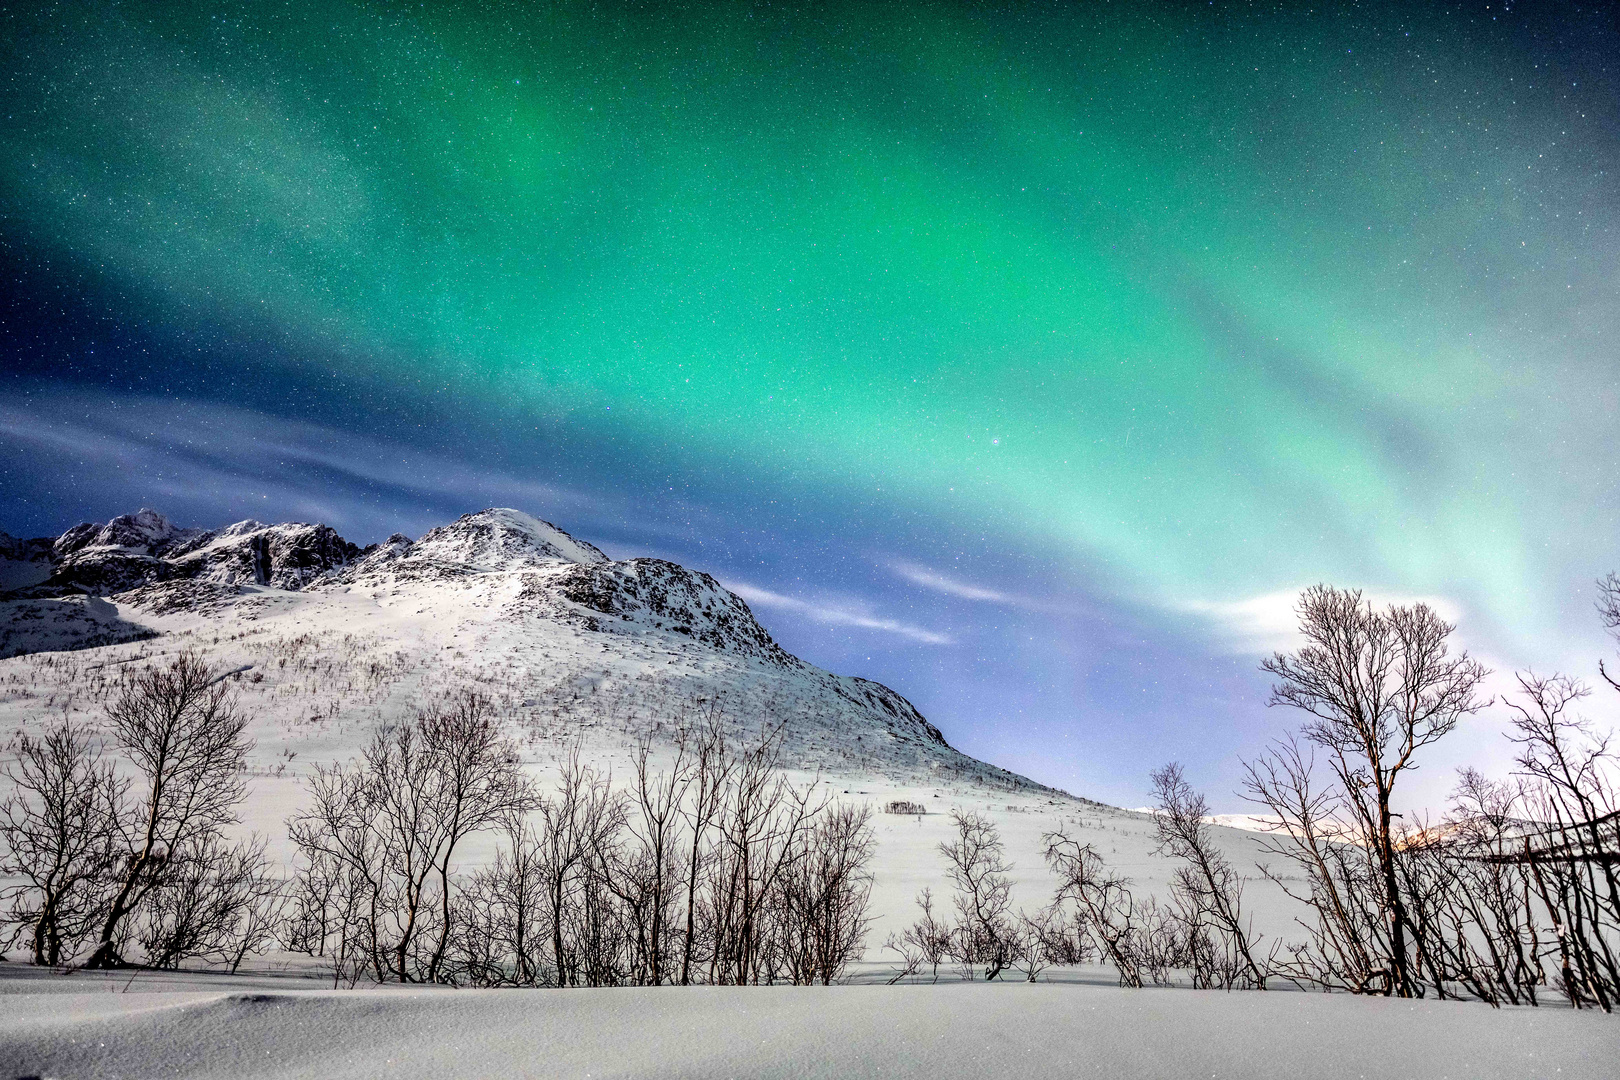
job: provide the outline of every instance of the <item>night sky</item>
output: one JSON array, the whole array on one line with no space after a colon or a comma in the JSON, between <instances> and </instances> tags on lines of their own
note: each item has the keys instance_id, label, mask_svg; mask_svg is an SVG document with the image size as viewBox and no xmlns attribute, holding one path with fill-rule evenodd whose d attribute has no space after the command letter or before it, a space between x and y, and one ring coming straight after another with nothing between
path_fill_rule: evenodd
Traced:
<instances>
[{"instance_id":1,"label":"night sky","mask_svg":"<svg viewBox=\"0 0 1620 1080\"><path fill-rule=\"evenodd\" d=\"M882 680L909 697L961 749L1082 794L1138 806L1150 767L1179 757L1219 809L1234 809L1238 759L1293 720L1266 707L1259 655L1286 641L1293 595L1317 580L1436 603L1488 664L1591 675L1603 650L1592 581L1620 561L1620 29L1613 9L1562 4L1157 5L372 4L277 2L0 6L0 530L38 536L149 504L183 524L216 526L245 517L326 521L360 544L496 504L528 510L622 557L654 553L712 573L744 596L783 645L823 667ZM1490 717L1454 737L1453 754L1491 765L1506 759ZM1442 795L1450 779L1438 761L1423 781Z\"/></svg>"}]
</instances>

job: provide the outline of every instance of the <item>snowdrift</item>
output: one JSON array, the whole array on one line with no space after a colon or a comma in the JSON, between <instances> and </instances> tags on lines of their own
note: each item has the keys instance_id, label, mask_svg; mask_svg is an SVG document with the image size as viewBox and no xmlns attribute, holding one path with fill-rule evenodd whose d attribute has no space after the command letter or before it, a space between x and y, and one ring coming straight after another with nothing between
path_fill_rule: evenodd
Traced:
<instances>
[{"instance_id":1,"label":"snowdrift","mask_svg":"<svg viewBox=\"0 0 1620 1080\"><path fill-rule=\"evenodd\" d=\"M55 992L0 996L0 1055L9 1075L280 1078L453 1077L917 1078L994 1077L1264 1078L1596 1078L1613 1076L1615 1033L1612 1017L1552 1009L1490 1009L1476 1004L1275 992L1126 991L1098 986L1002 984L531 991L286 991L273 979L233 992L177 991L120 994L114 980L93 987L77 976L50 983ZM38 985L0 978L0 992Z\"/></svg>"}]
</instances>

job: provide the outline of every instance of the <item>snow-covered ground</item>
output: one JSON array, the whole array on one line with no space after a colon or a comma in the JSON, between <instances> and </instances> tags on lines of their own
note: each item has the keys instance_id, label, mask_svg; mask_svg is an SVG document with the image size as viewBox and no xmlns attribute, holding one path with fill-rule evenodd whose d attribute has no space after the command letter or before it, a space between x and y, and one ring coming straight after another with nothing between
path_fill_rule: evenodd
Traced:
<instances>
[{"instance_id":1,"label":"snow-covered ground","mask_svg":"<svg viewBox=\"0 0 1620 1080\"><path fill-rule=\"evenodd\" d=\"M1470 1078L1613 1078L1618 1040L1612 1017L1563 1009L1489 1008L1477 1004L1276 992L1127 991L1098 985L996 983L884 986L465 991L418 989L334 991L292 989L301 980L141 974L125 993L128 977L43 975L0 968L0 1069L7 1077L394 1077L927 1078L1255 1078Z\"/></svg>"}]
</instances>

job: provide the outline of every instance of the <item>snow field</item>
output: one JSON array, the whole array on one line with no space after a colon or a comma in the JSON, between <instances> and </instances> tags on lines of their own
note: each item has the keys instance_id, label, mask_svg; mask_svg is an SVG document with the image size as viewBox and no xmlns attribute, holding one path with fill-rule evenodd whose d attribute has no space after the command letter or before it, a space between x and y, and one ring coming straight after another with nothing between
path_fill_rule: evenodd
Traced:
<instances>
[{"instance_id":1,"label":"snow field","mask_svg":"<svg viewBox=\"0 0 1620 1080\"><path fill-rule=\"evenodd\" d=\"M9 1076L306 1078L413 1077L911 1078L933 1080L961 1077L1074 1078L1384 1078L1612 1078L1617 1041L1611 1017L1566 1010L1482 1007L1476 1004L1293 993L1142 990L1048 984L451 991L436 990L290 991L266 981L254 989L119 993L111 979L100 993L25 993L5 997L0 1013L0 1057ZM0 977L0 992L25 985Z\"/></svg>"}]
</instances>

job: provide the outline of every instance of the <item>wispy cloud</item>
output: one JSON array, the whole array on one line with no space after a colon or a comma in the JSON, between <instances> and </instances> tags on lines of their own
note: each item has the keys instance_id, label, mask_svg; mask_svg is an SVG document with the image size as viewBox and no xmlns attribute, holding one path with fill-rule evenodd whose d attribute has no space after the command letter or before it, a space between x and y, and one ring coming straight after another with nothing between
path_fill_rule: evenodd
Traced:
<instances>
[{"instance_id":1,"label":"wispy cloud","mask_svg":"<svg viewBox=\"0 0 1620 1080\"><path fill-rule=\"evenodd\" d=\"M73 462L82 481L102 480L139 489L140 497L174 513L169 501L182 503L184 512L301 518L345 529L382 532L486 505L511 505L542 513L565 509L577 516L607 514L610 500L555 485L530 481L395 443L228 406L150 398L64 394L23 407L0 405L0 443ZM216 526L224 520L195 521Z\"/></svg>"},{"instance_id":2,"label":"wispy cloud","mask_svg":"<svg viewBox=\"0 0 1620 1080\"><path fill-rule=\"evenodd\" d=\"M891 560L886 564L888 569L903 580L938 593L971 601L995 604L1024 611L1074 616L1086 613L1084 607L1077 603L1010 592L977 584L952 577L921 564L904 560Z\"/></svg>"},{"instance_id":3,"label":"wispy cloud","mask_svg":"<svg viewBox=\"0 0 1620 1080\"><path fill-rule=\"evenodd\" d=\"M1176 610L1204 617L1216 625L1217 631L1231 650L1239 654L1265 654L1297 648L1304 641L1298 630L1297 606L1302 587L1270 592L1232 601L1185 601L1174 606ZM1444 597L1420 596L1363 589L1364 598L1379 608L1392 604L1407 605L1423 602L1448 621L1457 622L1461 614L1461 606Z\"/></svg>"},{"instance_id":4,"label":"wispy cloud","mask_svg":"<svg viewBox=\"0 0 1620 1080\"><path fill-rule=\"evenodd\" d=\"M947 635L895 620L874 615L866 611L847 606L816 603L735 581L726 581L725 585L751 605L792 612L823 624L849 626L897 635L927 644L942 645L954 644L954 640Z\"/></svg>"},{"instance_id":5,"label":"wispy cloud","mask_svg":"<svg viewBox=\"0 0 1620 1080\"><path fill-rule=\"evenodd\" d=\"M937 592L970 600L1021 606L1024 599L1007 593L957 580L916 563L897 560L889 564L891 570L905 580Z\"/></svg>"}]
</instances>

